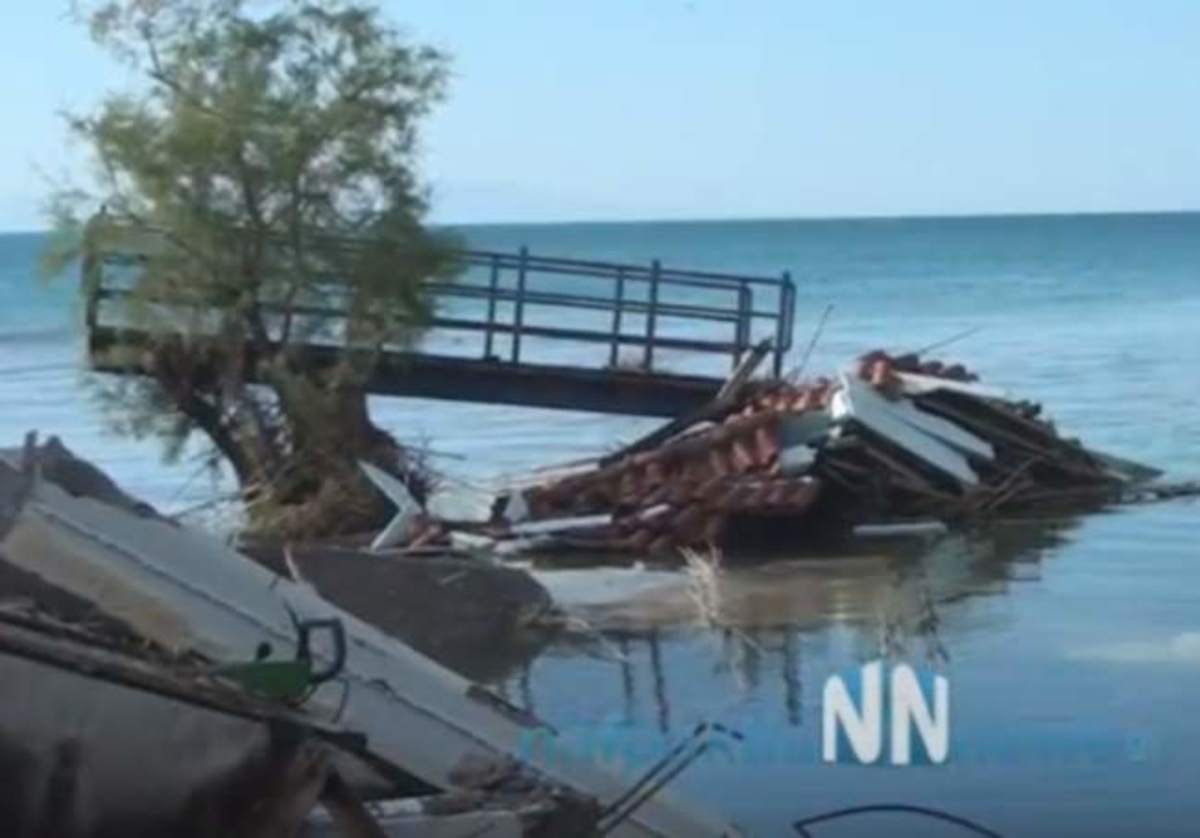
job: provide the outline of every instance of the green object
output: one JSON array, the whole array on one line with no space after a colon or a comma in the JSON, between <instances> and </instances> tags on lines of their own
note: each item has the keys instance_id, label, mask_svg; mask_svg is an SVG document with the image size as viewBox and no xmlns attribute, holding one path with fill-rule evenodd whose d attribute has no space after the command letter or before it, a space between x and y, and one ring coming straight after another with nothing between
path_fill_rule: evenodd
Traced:
<instances>
[{"instance_id":1,"label":"green object","mask_svg":"<svg viewBox=\"0 0 1200 838\"><path fill-rule=\"evenodd\" d=\"M235 682L248 692L262 698L290 703L295 703L303 699L313 684L311 661L298 659L291 661L264 661L241 664L233 664L218 668L215 674Z\"/></svg>"},{"instance_id":2,"label":"green object","mask_svg":"<svg viewBox=\"0 0 1200 838\"><path fill-rule=\"evenodd\" d=\"M342 670L346 657L346 646L344 626L337 618L300 621L289 609L297 634L297 649L295 659L288 661L267 660L271 653L269 644L262 644L254 662L230 664L217 668L213 674L235 681L246 691L263 698L297 704L304 700L315 687L336 677ZM323 670L314 669L311 647L312 634L317 631L327 631L333 642L333 658Z\"/></svg>"}]
</instances>

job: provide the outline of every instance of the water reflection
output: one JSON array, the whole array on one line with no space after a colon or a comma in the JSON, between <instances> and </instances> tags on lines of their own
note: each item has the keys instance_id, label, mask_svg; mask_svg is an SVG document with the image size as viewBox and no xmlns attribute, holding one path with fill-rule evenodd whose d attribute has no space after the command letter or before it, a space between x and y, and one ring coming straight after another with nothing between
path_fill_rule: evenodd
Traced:
<instances>
[{"instance_id":1,"label":"water reflection","mask_svg":"<svg viewBox=\"0 0 1200 838\"><path fill-rule=\"evenodd\" d=\"M808 637L809 656L829 657L826 634L835 629L848 637L850 657L864 660L884 655L941 667L953 659L953 643L944 637L941 609L950 602L968 604L972 599L1006 594L1014 584L1037 579L1045 552L1063 544L1077 523L1071 520L996 523L981 530L947 536L933 543L898 541L859 543L835 555L773 561L762 565L729 567L715 573L606 570L540 571L539 577L561 603L586 620L612 647L610 674L619 691L621 719L632 724L641 708L661 733L672 730L672 697L693 691L694 672L673 673L666 651L694 640L709 643L713 675L728 675L735 700L751 697L779 707L785 725L800 726L804 713L804 682L801 656ZM506 687L526 709L537 712L530 674L537 662L529 661ZM987 629L996 616L974 616L968 607L956 609L956 632ZM550 651L568 655L579 652L573 643L563 642Z\"/></svg>"},{"instance_id":2,"label":"water reflection","mask_svg":"<svg viewBox=\"0 0 1200 838\"><path fill-rule=\"evenodd\" d=\"M732 817L752 835L790 834L789 824L800 816L868 802L900 801L946 809L1012 835L1185 834L1167 821L1196 822L1194 785L1200 741L1194 710L1200 691L1199 563L1195 557L1195 506L1177 503L1125 509L1077 520L1000 524L926 545L871 542L830 555L792 559L718 573L699 599L692 578L679 571L630 568L537 572L557 599L591 620L599 635L559 639L526 668L524 698L516 675L508 681L515 702L527 701L561 733L568 748L635 778L702 720L719 722L745 735L733 752L705 757L673 781L674 789ZM944 766L827 765L822 759L822 695L827 676L842 673L887 651L951 681L950 756ZM840 835L888 835L914 825L878 819L828 828Z\"/></svg>"}]
</instances>

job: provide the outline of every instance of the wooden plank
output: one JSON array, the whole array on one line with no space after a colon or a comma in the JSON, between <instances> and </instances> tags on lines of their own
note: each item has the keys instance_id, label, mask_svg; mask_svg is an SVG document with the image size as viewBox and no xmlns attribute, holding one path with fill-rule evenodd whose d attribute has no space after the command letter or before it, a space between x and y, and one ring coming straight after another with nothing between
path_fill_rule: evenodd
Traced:
<instances>
[{"instance_id":1,"label":"wooden plank","mask_svg":"<svg viewBox=\"0 0 1200 838\"><path fill-rule=\"evenodd\" d=\"M748 355L742 359L718 392L716 399L719 402L729 402L736 399L741 390L750 379L772 347L772 339L765 339L752 349Z\"/></svg>"}]
</instances>

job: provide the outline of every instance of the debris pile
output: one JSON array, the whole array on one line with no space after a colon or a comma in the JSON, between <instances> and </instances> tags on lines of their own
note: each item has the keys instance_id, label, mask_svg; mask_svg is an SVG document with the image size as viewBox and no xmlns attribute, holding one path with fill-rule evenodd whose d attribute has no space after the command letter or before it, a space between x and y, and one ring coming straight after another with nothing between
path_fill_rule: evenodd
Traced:
<instances>
[{"instance_id":1,"label":"debris pile","mask_svg":"<svg viewBox=\"0 0 1200 838\"><path fill-rule=\"evenodd\" d=\"M297 803L306 796L309 778L322 778L311 791L320 795L328 809L363 818L362 798L385 794L396 785L396 773L369 756L362 737L351 735L280 702L263 699L191 656L174 656L146 644L132 644L108 631L58 620L33 603L0 603L0 674L6 684L21 685L7 696L0 714L0 761L12 788L0 804L0 821L20 834L75 836L188 836L297 834L306 811ZM320 788L335 777L341 793L335 797ZM297 767L314 770L296 775Z\"/></svg>"},{"instance_id":2,"label":"debris pile","mask_svg":"<svg viewBox=\"0 0 1200 838\"><path fill-rule=\"evenodd\" d=\"M0 823L17 824L17 832L95 838L106 835L340 835L477 834L527 836L595 834L615 802L627 799L627 780L559 745L556 731L493 692L438 665L392 634L375 598L349 584L321 585L321 557L284 550L281 573L134 501L82 461L52 462L31 435L21 452L0 452L0 600L18 593L34 606L0 607L0 683L19 685L0 704L0 764L13 790L0 801ZM719 836L737 834L733 826L656 787L611 822L611 834L625 836L677 834ZM355 567L364 557L351 554L342 570L365 586L384 590L392 557L370 556L380 567ZM457 567L440 581L444 586L467 581L475 568ZM538 591L515 591L522 602ZM393 804L367 809L365 801Z\"/></svg>"},{"instance_id":3,"label":"debris pile","mask_svg":"<svg viewBox=\"0 0 1200 838\"><path fill-rule=\"evenodd\" d=\"M781 381L748 382L693 415L676 420L610 457L564 471L543 473L508 491L498 502L498 514L485 531L513 549L570 548L667 555L681 548L711 544L737 550L758 536L793 546L821 536L852 531L855 527L926 521L952 522L987 515L1087 509L1119 498L1129 486L1159 475L1154 470L1085 449L1078 441L1061 437L1036 404L1016 400L982 384L964 366L876 351L863 356L845 374L804 383Z\"/></svg>"}]
</instances>

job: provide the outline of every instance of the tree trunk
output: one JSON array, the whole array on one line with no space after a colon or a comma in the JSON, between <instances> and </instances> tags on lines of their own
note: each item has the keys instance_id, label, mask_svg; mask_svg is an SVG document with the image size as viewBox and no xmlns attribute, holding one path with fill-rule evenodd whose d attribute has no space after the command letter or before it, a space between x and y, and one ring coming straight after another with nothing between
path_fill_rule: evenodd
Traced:
<instances>
[{"instance_id":1,"label":"tree trunk","mask_svg":"<svg viewBox=\"0 0 1200 838\"><path fill-rule=\"evenodd\" d=\"M250 519L256 534L290 538L312 538L372 532L384 526L394 513L390 502L366 479L358 463L366 460L405 481L420 501L425 497L426 478L415 469L396 440L370 420L366 392L354 381L335 376L321 381L304 372L280 372L278 365L269 379L278 399L281 417L291 444L284 464L271 483L267 499L252 506Z\"/></svg>"},{"instance_id":2,"label":"tree trunk","mask_svg":"<svg viewBox=\"0 0 1200 838\"><path fill-rule=\"evenodd\" d=\"M240 485L245 488L255 481L258 475L254 459L246 450L222 414L219 396L207 396L198 379L196 360L193 354L176 342L169 342L156 348L149 357L151 371L157 383L170 398L178 410L206 435L231 466Z\"/></svg>"},{"instance_id":3,"label":"tree trunk","mask_svg":"<svg viewBox=\"0 0 1200 838\"><path fill-rule=\"evenodd\" d=\"M179 410L207 437L230 465L243 492L251 531L256 535L287 539L309 539L369 532L383 527L394 513L390 503L364 476L358 462L366 460L406 481L417 500L425 499L427 481L394 438L371 421L366 393L353 376L333 375L323 380L298 369L290 369L278 359L260 367L266 385L274 394L276 404L269 409L257 394L244 385L236 392L214 392L204 384L210 378L195 352L167 344L153 354L154 375Z\"/></svg>"}]
</instances>

